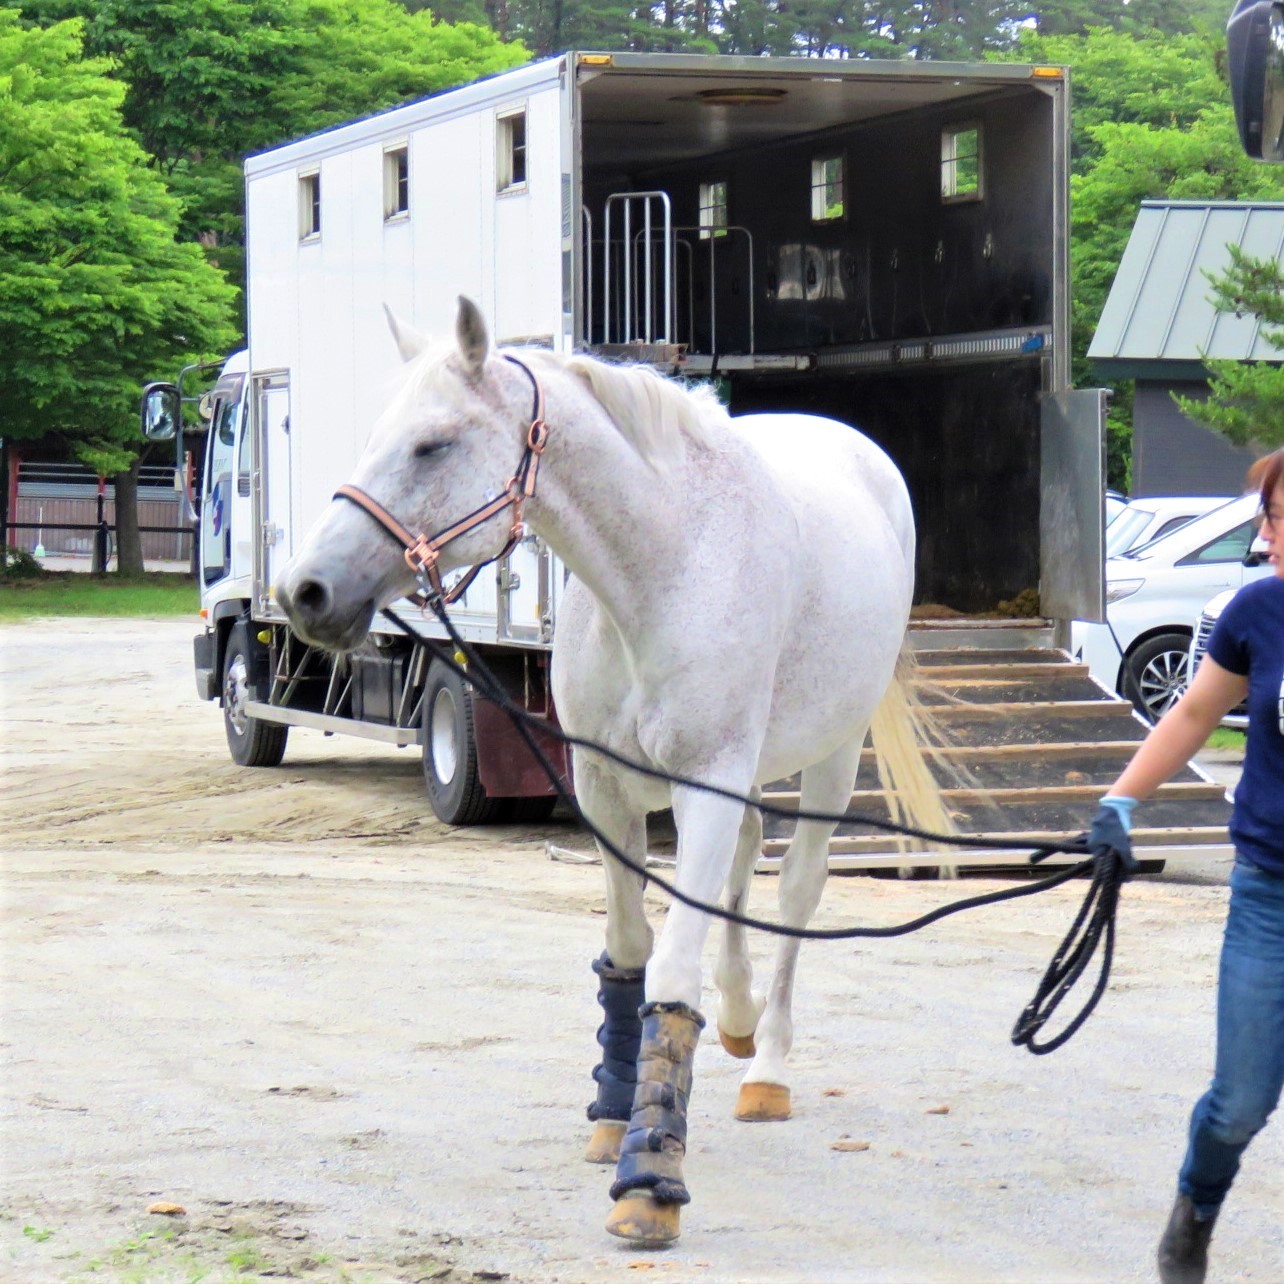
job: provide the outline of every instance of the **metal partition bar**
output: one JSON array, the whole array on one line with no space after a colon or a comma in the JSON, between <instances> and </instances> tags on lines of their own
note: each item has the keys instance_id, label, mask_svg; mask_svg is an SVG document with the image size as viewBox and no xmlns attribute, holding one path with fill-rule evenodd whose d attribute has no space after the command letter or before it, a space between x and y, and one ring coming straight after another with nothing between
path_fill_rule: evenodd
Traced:
<instances>
[{"instance_id":1,"label":"metal partition bar","mask_svg":"<svg viewBox=\"0 0 1284 1284\"><path fill-rule=\"evenodd\" d=\"M593 224L592 215L587 205L582 205L581 210L584 250L582 261L584 265L584 284L585 296L583 300L581 341L587 346L592 343L593 290Z\"/></svg>"},{"instance_id":2,"label":"metal partition bar","mask_svg":"<svg viewBox=\"0 0 1284 1284\"><path fill-rule=\"evenodd\" d=\"M618 342L629 343L641 339L646 342L671 343L673 333L673 230L670 198L666 191L615 193L606 199L604 213L603 270L603 342L617 341L611 311L612 251L612 206L621 204L623 217L620 272L622 279L622 313ZM652 258L653 226L652 201L660 202L662 217L663 261L663 311L657 315L653 282L655 266ZM643 246L645 282L635 282L636 269L633 259L633 209L639 207L642 229L639 235ZM643 311L640 317L634 316L635 296Z\"/></svg>"},{"instance_id":3,"label":"metal partition bar","mask_svg":"<svg viewBox=\"0 0 1284 1284\"><path fill-rule=\"evenodd\" d=\"M740 233L746 237L748 258L749 297L749 354L756 352L755 284L753 235L746 227L739 225L720 226L715 229L706 225L690 226L679 226L672 229L674 233L695 233L708 232L710 272L709 292L710 300L710 346L712 354L717 352L716 333L716 267L715 242L719 239L715 233ZM687 337L689 343L694 332L692 328L692 334Z\"/></svg>"}]
</instances>

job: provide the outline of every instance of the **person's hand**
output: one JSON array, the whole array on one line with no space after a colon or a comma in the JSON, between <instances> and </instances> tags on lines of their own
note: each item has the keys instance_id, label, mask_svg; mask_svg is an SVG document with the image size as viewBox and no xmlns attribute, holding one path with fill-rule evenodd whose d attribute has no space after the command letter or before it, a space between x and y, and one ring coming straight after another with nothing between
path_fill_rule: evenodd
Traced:
<instances>
[{"instance_id":1,"label":"person's hand","mask_svg":"<svg viewBox=\"0 0 1284 1284\"><path fill-rule=\"evenodd\" d=\"M1087 845L1094 856L1112 853L1119 857L1124 867L1126 877L1136 873L1140 865L1133 855L1129 834L1132 811L1136 804L1136 799L1119 796L1108 796L1103 799L1091 823L1087 838Z\"/></svg>"}]
</instances>

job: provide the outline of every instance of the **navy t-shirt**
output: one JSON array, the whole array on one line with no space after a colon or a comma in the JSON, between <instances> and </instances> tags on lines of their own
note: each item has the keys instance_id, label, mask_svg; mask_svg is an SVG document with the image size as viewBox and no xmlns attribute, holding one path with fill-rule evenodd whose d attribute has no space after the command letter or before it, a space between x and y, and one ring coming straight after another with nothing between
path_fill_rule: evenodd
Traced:
<instances>
[{"instance_id":1,"label":"navy t-shirt","mask_svg":"<svg viewBox=\"0 0 1284 1284\"><path fill-rule=\"evenodd\" d=\"M1224 609L1209 640L1207 653L1224 669L1248 678L1248 729L1242 776L1235 790L1230 834L1238 852L1270 873L1284 875L1284 578L1274 575L1242 587Z\"/></svg>"}]
</instances>

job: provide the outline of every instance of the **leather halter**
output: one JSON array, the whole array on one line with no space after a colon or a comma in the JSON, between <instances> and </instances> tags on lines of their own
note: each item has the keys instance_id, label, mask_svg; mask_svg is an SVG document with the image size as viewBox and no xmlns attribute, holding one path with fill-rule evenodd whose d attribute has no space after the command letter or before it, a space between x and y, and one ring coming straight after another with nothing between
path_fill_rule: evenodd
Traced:
<instances>
[{"instance_id":1,"label":"leather halter","mask_svg":"<svg viewBox=\"0 0 1284 1284\"><path fill-rule=\"evenodd\" d=\"M376 500L358 487L348 484L339 487L332 498L349 500L368 514L403 547L405 560L427 598L451 604L461 596L484 567L510 554L522 538L524 502L535 494L539 460L548 441L549 429L544 419L544 395L537 377L525 363L516 357L505 353L502 357L518 367L530 381L533 389L532 417L527 432L525 449L514 474L506 484L503 493L458 521L429 537L422 534L413 534ZM437 565L441 551L450 543L510 507L514 510L508 541L502 550L492 558L471 567L448 592L443 592Z\"/></svg>"}]
</instances>

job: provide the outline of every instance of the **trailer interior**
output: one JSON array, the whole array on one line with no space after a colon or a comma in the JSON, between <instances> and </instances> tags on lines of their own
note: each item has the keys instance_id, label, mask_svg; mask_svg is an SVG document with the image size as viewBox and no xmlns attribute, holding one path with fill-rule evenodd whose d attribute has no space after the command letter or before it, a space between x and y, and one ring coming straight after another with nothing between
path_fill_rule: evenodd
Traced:
<instances>
[{"instance_id":1,"label":"trailer interior","mask_svg":"<svg viewBox=\"0 0 1284 1284\"><path fill-rule=\"evenodd\" d=\"M670 351L690 374L721 379L732 411L806 410L854 424L885 447L907 476L919 523L918 601L972 614L993 610L1039 585L1040 394L1068 383L1064 224L1065 81L1057 69L996 68L995 74L898 64L817 64L814 77L781 76L755 60L715 72L674 58L655 71L617 56L609 67L579 67L581 287L577 305L581 338L590 348L663 360Z\"/></svg>"}]
</instances>

